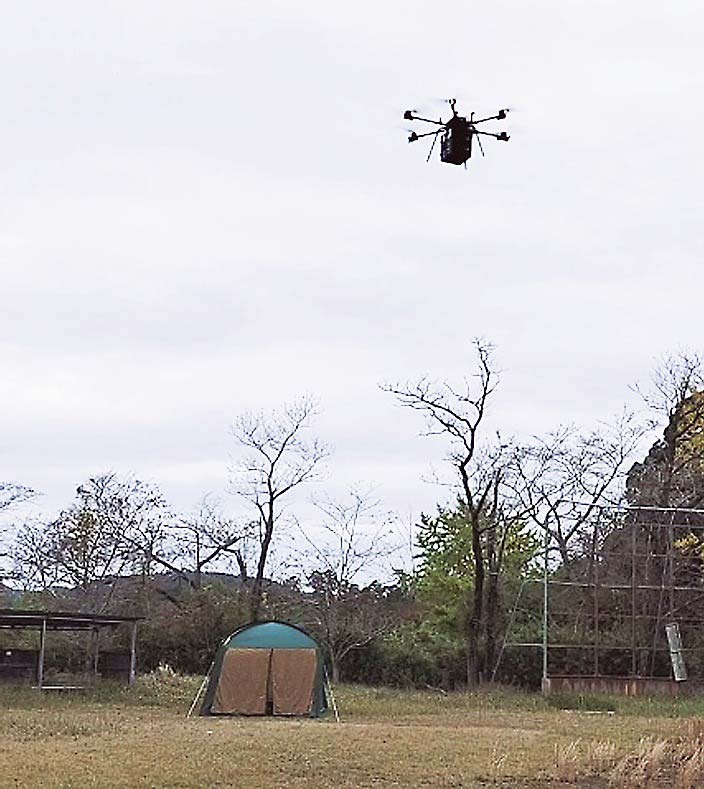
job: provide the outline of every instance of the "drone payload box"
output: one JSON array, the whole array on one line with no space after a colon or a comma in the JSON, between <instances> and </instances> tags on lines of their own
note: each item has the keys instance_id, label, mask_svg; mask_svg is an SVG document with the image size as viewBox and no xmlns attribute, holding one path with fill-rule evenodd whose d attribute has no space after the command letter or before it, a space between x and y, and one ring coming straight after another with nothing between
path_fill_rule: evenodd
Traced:
<instances>
[{"instance_id":1,"label":"drone payload box","mask_svg":"<svg viewBox=\"0 0 704 789\"><path fill-rule=\"evenodd\" d=\"M469 123L465 117L455 116L448 123L441 139L441 148L440 155L441 161L459 165L463 164L471 157L472 131Z\"/></svg>"}]
</instances>

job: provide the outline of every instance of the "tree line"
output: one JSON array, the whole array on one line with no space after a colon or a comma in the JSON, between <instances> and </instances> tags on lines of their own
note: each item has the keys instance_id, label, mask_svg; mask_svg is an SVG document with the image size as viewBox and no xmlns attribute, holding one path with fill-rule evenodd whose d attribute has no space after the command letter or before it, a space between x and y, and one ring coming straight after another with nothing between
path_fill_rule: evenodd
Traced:
<instances>
[{"instance_id":1,"label":"tree line","mask_svg":"<svg viewBox=\"0 0 704 789\"><path fill-rule=\"evenodd\" d=\"M244 514L232 518L214 497L205 497L193 514L175 514L155 484L106 472L80 483L74 501L50 521L19 520L5 533L0 555L7 567L5 583L22 604L104 610L139 609L149 617L140 648L147 662L166 660L186 670L203 670L227 630L244 622L273 617L293 619L308 627L324 646L335 679L439 685L476 684L496 678L520 681L536 673L535 657L515 656L497 672L514 601L525 581L536 577L546 544L555 558L550 573L578 573L581 547L597 512L608 505L698 508L704 498L704 368L698 355L680 352L661 361L648 385L638 388L644 406L639 413L622 410L615 419L588 430L567 424L541 436L518 439L497 432L488 416L500 382L491 345L477 339L469 375L458 383L424 378L382 385L382 391L419 417L425 433L445 442L449 493L433 513L423 513L413 533L414 569L393 568L401 540L394 517L385 511L371 489L353 488L344 498L314 497L315 517L295 518L296 493L318 481L331 451L314 433L315 401L306 397L271 413L243 413L231 427L238 451L230 476L230 492L242 500ZM0 482L0 511L5 512L35 494L29 487ZM643 458L643 441L658 425L663 432ZM287 552L283 568L272 568L277 549Z\"/></svg>"}]
</instances>

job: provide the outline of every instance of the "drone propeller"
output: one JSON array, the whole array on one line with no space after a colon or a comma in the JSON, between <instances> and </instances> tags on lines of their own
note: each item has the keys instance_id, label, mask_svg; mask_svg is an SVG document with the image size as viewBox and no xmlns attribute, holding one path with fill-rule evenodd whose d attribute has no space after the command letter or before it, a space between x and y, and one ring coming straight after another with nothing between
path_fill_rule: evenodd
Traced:
<instances>
[{"instance_id":1,"label":"drone propeller","mask_svg":"<svg viewBox=\"0 0 704 789\"><path fill-rule=\"evenodd\" d=\"M441 97L437 96L431 96L427 101L423 102L424 107L428 109L437 110L441 108L446 108L450 100L445 96Z\"/></svg>"},{"instance_id":2,"label":"drone propeller","mask_svg":"<svg viewBox=\"0 0 704 789\"><path fill-rule=\"evenodd\" d=\"M431 118L440 114L448 114L448 106L453 100L459 105L466 105L469 101L468 97L461 92L450 94L453 98L448 98L448 95L442 96L432 96L426 100L424 100L418 105L417 109L409 110L414 115L419 115Z\"/></svg>"},{"instance_id":3,"label":"drone propeller","mask_svg":"<svg viewBox=\"0 0 704 789\"><path fill-rule=\"evenodd\" d=\"M406 111L414 116L418 115L428 117L432 117L447 109L447 100L443 99L442 101L431 100L423 101Z\"/></svg>"},{"instance_id":4,"label":"drone propeller","mask_svg":"<svg viewBox=\"0 0 704 789\"><path fill-rule=\"evenodd\" d=\"M461 91L456 91L451 94L446 95L442 97L432 97L431 100L434 104L441 105L448 105L453 100L454 100L463 105L474 102L476 97L466 95L466 94ZM448 95L449 95L453 98L448 98Z\"/></svg>"}]
</instances>

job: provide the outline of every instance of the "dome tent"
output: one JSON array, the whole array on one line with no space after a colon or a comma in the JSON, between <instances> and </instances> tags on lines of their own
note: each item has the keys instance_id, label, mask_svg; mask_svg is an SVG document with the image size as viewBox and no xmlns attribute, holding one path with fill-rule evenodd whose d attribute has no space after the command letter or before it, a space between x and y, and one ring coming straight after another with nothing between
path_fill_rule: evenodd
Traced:
<instances>
[{"instance_id":1,"label":"dome tent","mask_svg":"<svg viewBox=\"0 0 704 789\"><path fill-rule=\"evenodd\" d=\"M207 687L199 715L272 715L317 717L328 708L324 687L324 665L321 651L317 643L301 628L278 620L244 625L223 641L211 666Z\"/></svg>"}]
</instances>

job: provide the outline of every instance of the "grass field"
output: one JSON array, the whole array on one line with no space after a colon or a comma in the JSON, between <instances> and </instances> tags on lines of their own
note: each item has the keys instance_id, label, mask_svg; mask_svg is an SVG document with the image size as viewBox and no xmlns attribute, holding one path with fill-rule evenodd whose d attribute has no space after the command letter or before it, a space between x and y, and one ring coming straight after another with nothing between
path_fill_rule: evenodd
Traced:
<instances>
[{"instance_id":1,"label":"grass field","mask_svg":"<svg viewBox=\"0 0 704 789\"><path fill-rule=\"evenodd\" d=\"M704 752L698 715L704 713L704 702L665 702L543 697L511 691L443 695L435 693L343 687L336 694L343 722L337 725L332 717L316 720L185 718L198 678L180 678L166 672L141 678L135 689L102 689L78 695L40 695L28 689L0 689L0 787L314 787L631 786L704 786Z\"/></svg>"}]
</instances>

